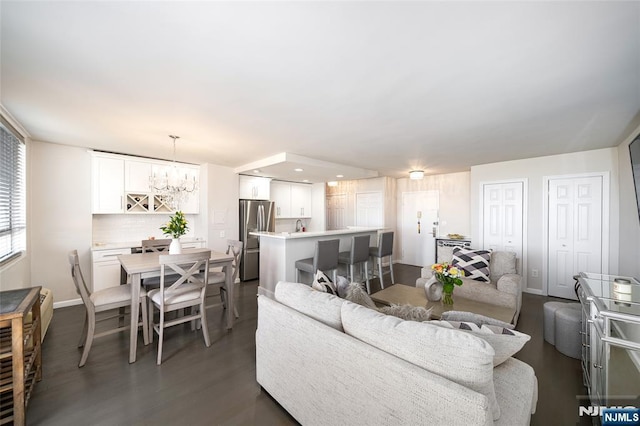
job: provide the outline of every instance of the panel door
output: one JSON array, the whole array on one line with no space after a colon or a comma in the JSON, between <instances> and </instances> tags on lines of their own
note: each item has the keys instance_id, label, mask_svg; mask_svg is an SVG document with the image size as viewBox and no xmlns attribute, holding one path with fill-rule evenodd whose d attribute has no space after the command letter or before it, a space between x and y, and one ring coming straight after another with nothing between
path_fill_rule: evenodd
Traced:
<instances>
[{"instance_id":1,"label":"panel door","mask_svg":"<svg viewBox=\"0 0 640 426\"><path fill-rule=\"evenodd\" d=\"M327 211L326 215L327 219L327 230L337 230L346 228L346 218L347 198L346 194L336 194L326 196L326 207Z\"/></svg>"},{"instance_id":2,"label":"panel door","mask_svg":"<svg viewBox=\"0 0 640 426\"><path fill-rule=\"evenodd\" d=\"M508 251L515 252L518 259L522 260L523 250L523 198L524 186L522 182L510 182L506 183L486 184L483 188L483 248L500 251ZM518 262L519 273L521 273L522 262Z\"/></svg>"},{"instance_id":3,"label":"panel door","mask_svg":"<svg viewBox=\"0 0 640 426\"><path fill-rule=\"evenodd\" d=\"M383 218L383 208L384 210L382 192L369 192L365 193L356 193L356 226L371 227L381 227L384 225Z\"/></svg>"},{"instance_id":4,"label":"panel door","mask_svg":"<svg viewBox=\"0 0 640 426\"><path fill-rule=\"evenodd\" d=\"M435 261L435 238L438 232L439 191L419 191L417 192L406 192L402 194L401 217L401 253L402 263L424 267L432 265Z\"/></svg>"},{"instance_id":5,"label":"panel door","mask_svg":"<svg viewBox=\"0 0 640 426\"><path fill-rule=\"evenodd\" d=\"M597 273L602 273L602 176L580 178L561 178L549 180L548 195L549 199L548 214L548 295L571 299L576 299L573 276L582 271Z\"/></svg>"}]
</instances>

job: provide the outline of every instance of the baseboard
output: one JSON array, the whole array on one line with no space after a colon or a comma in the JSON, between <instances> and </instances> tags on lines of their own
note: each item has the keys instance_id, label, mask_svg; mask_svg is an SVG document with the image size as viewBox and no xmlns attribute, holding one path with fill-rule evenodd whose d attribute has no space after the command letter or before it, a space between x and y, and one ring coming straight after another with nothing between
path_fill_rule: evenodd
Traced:
<instances>
[{"instance_id":1,"label":"baseboard","mask_svg":"<svg viewBox=\"0 0 640 426\"><path fill-rule=\"evenodd\" d=\"M79 299L73 299L64 301L56 302L53 303L53 307L54 309L73 306L79 305L83 305L82 299L78 298Z\"/></svg>"},{"instance_id":2,"label":"baseboard","mask_svg":"<svg viewBox=\"0 0 640 426\"><path fill-rule=\"evenodd\" d=\"M523 292L526 293L538 295L542 296L546 296L545 295L542 290L538 289L530 289L526 288L528 289L523 289Z\"/></svg>"}]
</instances>

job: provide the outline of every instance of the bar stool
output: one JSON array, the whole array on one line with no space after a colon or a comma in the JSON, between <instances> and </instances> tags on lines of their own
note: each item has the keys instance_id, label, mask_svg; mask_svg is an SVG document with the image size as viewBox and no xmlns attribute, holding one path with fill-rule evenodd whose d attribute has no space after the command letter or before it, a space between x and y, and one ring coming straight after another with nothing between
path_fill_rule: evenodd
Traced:
<instances>
[{"instance_id":1,"label":"bar stool","mask_svg":"<svg viewBox=\"0 0 640 426\"><path fill-rule=\"evenodd\" d=\"M296 274L295 276L296 282L301 282L299 274L301 270L309 273L313 275L319 270L326 272L327 271L331 271L334 284L337 280L338 256L340 239L335 239L333 240L324 240L316 241L315 253L313 258L308 258L295 261Z\"/></svg>"},{"instance_id":2,"label":"bar stool","mask_svg":"<svg viewBox=\"0 0 640 426\"><path fill-rule=\"evenodd\" d=\"M389 257L389 273L391 277L391 284L395 283L393 271L393 263L392 259L393 249L393 243L394 231L389 231L387 232L383 232L379 234L378 243L378 247L370 247L369 251L371 257L377 260L378 269L381 288L384 289L382 261L384 257Z\"/></svg>"},{"instance_id":3,"label":"bar stool","mask_svg":"<svg viewBox=\"0 0 640 426\"><path fill-rule=\"evenodd\" d=\"M364 276L365 276L367 292L370 294L370 287L368 271L369 251L369 242L370 238L367 234L362 236L352 236L351 250L346 252L340 252L338 258L338 262L349 266L348 271L348 276L352 282L354 279L354 266L358 264L362 265L364 262Z\"/></svg>"}]
</instances>

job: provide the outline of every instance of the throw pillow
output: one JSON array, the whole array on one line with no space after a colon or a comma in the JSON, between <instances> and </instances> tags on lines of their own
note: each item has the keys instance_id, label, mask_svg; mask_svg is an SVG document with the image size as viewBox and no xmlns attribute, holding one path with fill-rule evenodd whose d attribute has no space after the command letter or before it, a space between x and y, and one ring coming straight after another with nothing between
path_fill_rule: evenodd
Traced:
<instances>
[{"instance_id":1,"label":"throw pillow","mask_svg":"<svg viewBox=\"0 0 640 426\"><path fill-rule=\"evenodd\" d=\"M489 269L491 250L479 250L456 247L453 251L452 265L464 271L466 277L477 281L490 282L490 271Z\"/></svg>"},{"instance_id":2,"label":"throw pillow","mask_svg":"<svg viewBox=\"0 0 640 426\"><path fill-rule=\"evenodd\" d=\"M495 353L493 360L494 367L499 365L504 362L516 353L530 340L530 336L512 329L502 328L504 327L485 325L479 326L471 322L444 321L429 321L429 324L437 325L446 328L452 328L467 332L481 338L491 345L494 349Z\"/></svg>"},{"instance_id":3,"label":"throw pillow","mask_svg":"<svg viewBox=\"0 0 640 426\"><path fill-rule=\"evenodd\" d=\"M314 280L311 287L316 290L323 292L329 293L334 295L338 295L336 286L322 271L318 270L315 275Z\"/></svg>"},{"instance_id":4,"label":"throw pillow","mask_svg":"<svg viewBox=\"0 0 640 426\"><path fill-rule=\"evenodd\" d=\"M379 308L379 312L387 315L391 315L408 321L415 321L422 322L430 320L431 316L432 308L428 309L424 307L417 307L406 304L404 305L396 305L386 306Z\"/></svg>"},{"instance_id":5,"label":"throw pillow","mask_svg":"<svg viewBox=\"0 0 640 426\"><path fill-rule=\"evenodd\" d=\"M377 307L373 301L362 287L360 283L353 282L349 284L347 293L345 299L349 301L357 304L377 311Z\"/></svg>"},{"instance_id":6,"label":"throw pillow","mask_svg":"<svg viewBox=\"0 0 640 426\"><path fill-rule=\"evenodd\" d=\"M481 315L470 312L460 311L447 311L443 312L440 319L447 321L457 321L470 322L474 323L479 326L485 325L492 325L501 327L509 329L513 329L515 325L508 323L504 322L496 319Z\"/></svg>"},{"instance_id":7,"label":"throw pillow","mask_svg":"<svg viewBox=\"0 0 640 426\"><path fill-rule=\"evenodd\" d=\"M342 298L345 298L347 294L349 288L350 282L346 277L338 275L336 285L338 296Z\"/></svg>"}]
</instances>

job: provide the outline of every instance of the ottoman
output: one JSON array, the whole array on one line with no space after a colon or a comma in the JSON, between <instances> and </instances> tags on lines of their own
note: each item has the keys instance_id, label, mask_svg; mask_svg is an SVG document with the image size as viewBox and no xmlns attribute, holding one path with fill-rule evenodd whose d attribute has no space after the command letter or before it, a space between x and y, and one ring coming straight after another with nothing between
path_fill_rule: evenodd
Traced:
<instances>
[{"instance_id":1,"label":"ottoman","mask_svg":"<svg viewBox=\"0 0 640 426\"><path fill-rule=\"evenodd\" d=\"M582 306L578 303L556 302L547 302L543 305L544 313L543 317L544 329L544 340L553 345L555 344L555 316L558 309L565 308L569 308L574 309L580 312Z\"/></svg>"},{"instance_id":2,"label":"ottoman","mask_svg":"<svg viewBox=\"0 0 640 426\"><path fill-rule=\"evenodd\" d=\"M581 328L582 314L581 310L570 307L565 307L557 310L555 314L555 346L558 351L565 355L576 359L580 359L582 354L582 341L580 333Z\"/></svg>"}]
</instances>

